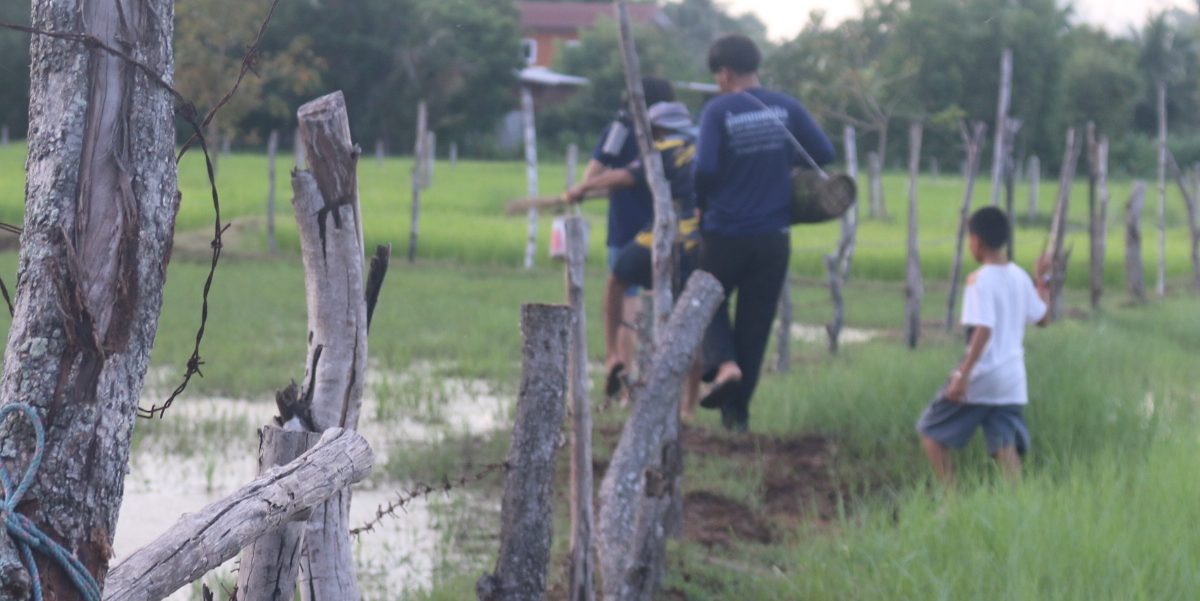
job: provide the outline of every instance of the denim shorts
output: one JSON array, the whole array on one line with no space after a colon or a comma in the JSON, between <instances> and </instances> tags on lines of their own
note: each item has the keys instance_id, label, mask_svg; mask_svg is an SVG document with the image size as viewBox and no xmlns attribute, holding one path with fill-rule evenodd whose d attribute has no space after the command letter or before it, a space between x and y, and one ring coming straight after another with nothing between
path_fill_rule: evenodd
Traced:
<instances>
[{"instance_id":1,"label":"denim shorts","mask_svg":"<svg viewBox=\"0 0 1200 601\"><path fill-rule=\"evenodd\" d=\"M1023 455L1030 447L1030 436L1023 417L1023 405L985 405L953 402L940 395L925 409L916 424L917 432L947 447L960 450L968 443L977 428L982 428L986 440L988 453L992 455L1002 449L1015 446L1018 453Z\"/></svg>"},{"instance_id":2,"label":"denim shorts","mask_svg":"<svg viewBox=\"0 0 1200 601\"><path fill-rule=\"evenodd\" d=\"M621 252L624 247L620 246L608 246L607 260L610 273L613 273L617 265ZM632 284L626 291L625 298L637 298L641 292L641 287Z\"/></svg>"}]
</instances>

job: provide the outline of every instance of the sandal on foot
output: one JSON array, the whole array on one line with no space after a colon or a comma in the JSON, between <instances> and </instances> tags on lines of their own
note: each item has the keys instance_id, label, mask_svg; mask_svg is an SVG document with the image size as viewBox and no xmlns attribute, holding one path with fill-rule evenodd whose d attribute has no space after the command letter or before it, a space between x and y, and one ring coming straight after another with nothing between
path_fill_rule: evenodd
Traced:
<instances>
[{"instance_id":1,"label":"sandal on foot","mask_svg":"<svg viewBox=\"0 0 1200 601\"><path fill-rule=\"evenodd\" d=\"M605 393L607 397L612 398L616 396L620 391L624 383L625 365L623 362L617 362L609 370L607 374L605 386Z\"/></svg>"}]
</instances>

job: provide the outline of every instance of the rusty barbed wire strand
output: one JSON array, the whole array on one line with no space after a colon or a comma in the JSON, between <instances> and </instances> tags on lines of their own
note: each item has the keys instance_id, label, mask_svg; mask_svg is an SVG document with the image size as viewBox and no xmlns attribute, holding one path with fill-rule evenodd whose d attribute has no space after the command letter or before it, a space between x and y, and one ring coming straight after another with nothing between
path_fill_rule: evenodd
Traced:
<instances>
[{"instance_id":1,"label":"rusty barbed wire strand","mask_svg":"<svg viewBox=\"0 0 1200 601\"><path fill-rule=\"evenodd\" d=\"M373 532L385 519L399 517L398 512L416 500L427 497L435 493L446 493L480 481L497 472L507 472L512 468L507 461L500 463L493 463L472 474L465 474L455 479L444 477L442 483L436 486L417 482L410 491L398 493L396 499L377 508L375 517L362 525L350 530L350 535L356 538L362 534Z\"/></svg>"},{"instance_id":2,"label":"rusty barbed wire strand","mask_svg":"<svg viewBox=\"0 0 1200 601\"><path fill-rule=\"evenodd\" d=\"M124 52L87 33L50 31L0 20L0 28L79 43L90 49L99 49L119 58L140 70L154 83L171 94L176 102L174 112L192 128L193 133L176 156L177 165L197 141L204 156L214 211L214 235L210 244L212 251L210 267L202 290L200 323L198 327L192 354L186 362L184 375L180 383L162 405L152 404L149 409L138 406L138 416L144 418L162 418L173 403L187 388L194 376L204 376L200 368L204 363L199 352L206 330L209 313L209 297L223 249L223 235L232 224L222 224L219 195L214 167L203 129L234 96L248 73L252 72L259 53L259 48L280 1L273 0L252 43L248 47L243 56L238 76L232 86L206 114L203 120L197 120L198 112L194 104L165 80L162 75L149 66ZM0 230L21 235L22 229L16 226L0 223ZM11 305L6 290L3 290L5 300ZM177 191L181 202L183 192Z\"/></svg>"}]
</instances>

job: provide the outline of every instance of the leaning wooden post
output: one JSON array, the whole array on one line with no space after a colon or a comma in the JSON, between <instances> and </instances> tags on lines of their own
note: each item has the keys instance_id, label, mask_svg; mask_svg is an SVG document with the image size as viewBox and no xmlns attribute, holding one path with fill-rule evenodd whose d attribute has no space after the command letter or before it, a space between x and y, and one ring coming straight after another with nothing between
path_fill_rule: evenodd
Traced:
<instances>
[{"instance_id":1,"label":"leaning wooden post","mask_svg":"<svg viewBox=\"0 0 1200 601\"><path fill-rule=\"evenodd\" d=\"M637 140L653 199L654 214L652 260L653 264L654 330L656 344L661 337L672 312L673 281L674 263L672 259L676 234L677 222L671 190L664 173L661 155L654 145L642 83L640 64L625 2L617 2L618 31L625 71L626 87L629 94L629 106Z\"/></svg>"},{"instance_id":2,"label":"leaning wooden post","mask_svg":"<svg viewBox=\"0 0 1200 601\"><path fill-rule=\"evenodd\" d=\"M879 154L875 152L870 152L868 156L869 198L869 216L873 219L887 219L887 213L883 198L882 171L883 169L882 160Z\"/></svg>"},{"instance_id":3,"label":"leaning wooden post","mask_svg":"<svg viewBox=\"0 0 1200 601\"><path fill-rule=\"evenodd\" d=\"M1160 80L1157 85L1158 146L1158 193L1159 197L1157 225L1158 229L1158 263L1156 293L1159 298L1164 298L1166 294L1166 173L1167 151L1167 114L1166 110L1167 92L1165 81Z\"/></svg>"},{"instance_id":4,"label":"leaning wooden post","mask_svg":"<svg viewBox=\"0 0 1200 601\"><path fill-rule=\"evenodd\" d=\"M1000 81L997 106L997 114L994 129L993 163L992 172L992 206L999 207L1003 180L1006 134L1012 87L1013 55L1011 48L1005 48L1002 52L1000 71Z\"/></svg>"},{"instance_id":5,"label":"leaning wooden post","mask_svg":"<svg viewBox=\"0 0 1200 601\"><path fill-rule=\"evenodd\" d=\"M427 135L427 109L426 104L423 100L418 103L413 159L411 171L410 237L408 248L408 261L411 263L415 262L418 247L420 212L420 202L421 190L425 188L425 182L426 174L425 170Z\"/></svg>"},{"instance_id":6,"label":"leaning wooden post","mask_svg":"<svg viewBox=\"0 0 1200 601\"><path fill-rule=\"evenodd\" d=\"M522 308L521 328L523 337L522 377L507 464L508 472L503 493L499 555L494 572L481 576L476 585L477 601L534 601L544 599L551 547L554 469L568 383L568 357L573 327L572 309L563 306L527 305Z\"/></svg>"},{"instance_id":7,"label":"leaning wooden post","mask_svg":"<svg viewBox=\"0 0 1200 601\"><path fill-rule=\"evenodd\" d=\"M843 218L839 242L834 254L825 256L824 260L833 306L833 314L832 321L826 325L830 351L833 355L838 353L840 336L845 321L842 288L848 277L856 241L857 225L860 201L857 199ZM857 183L859 171L855 129L851 126L845 126L843 139L847 166L847 175Z\"/></svg>"},{"instance_id":8,"label":"leaning wooden post","mask_svg":"<svg viewBox=\"0 0 1200 601\"><path fill-rule=\"evenodd\" d=\"M1064 245L1070 200L1071 187L1075 177L1077 164L1081 149L1076 136L1076 132L1073 128L1068 130L1066 146L1060 178L1058 195L1052 219L1047 249L1052 259L1052 270L1050 314L1052 320L1058 319L1062 311L1062 291L1065 284L1067 265L1067 257L1064 253Z\"/></svg>"},{"instance_id":9,"label":"leaning wooden post","mask_svg":"<svg viewBox=\"0 0 1200 601\"><path fill-rule=\"evenodd\" d=\"M46 433L43 461L17 511L75 555L97 582L104 583L123 494L134 422L163 301L163 288L179 204L172 94L144 71L94 45L36 35L31 39L27 178L15 305L0 380L0 403L28 405L42 418ZM33 0L32 27L87 37L135 53L147 71L169 75L173 69L173 2L166 0L131 2ZM33 430L15 418L0 425L0 455L9 469L26 466L35 451ZM0 597L29 599L29 577L12 550L6 529L0 530ZM46 599L73 600L82 598L64 570L46 556L34 554Z\"/></svg>"},{"instance_id":10,"label":"leaning wooden post","mask_svg":"<svg viewBox=\"0 0 1200 601\"><path fill-rule=\"evenodd\" d=\"M1036 155L1030 157L1028 167L1030 185L1028 211L1028 217L1031 222L1037 218L1040 187L1040 183L1041 169L1040 160Z\"/></svg>"},{"instance_id":11,"label":"leaning wooden post","mask_svg":"<svg viewBox=\"0 0 1200 601\"><path fill-rule=\"evenodd\" d=\"M594 521L593 504L592 423L589 390L586 318L584 289L586 248L586 220L579 215L567 219L565 224L567 249L566 280L567 300L573 316L568 369L569 402L571 409L571 452L570 475L571 554L568 599L575 601L591 601L595 598L594 587L593 539ZM572 169L568 169L569 179L573 177ZM569 157L578 155L568 152Z\"/></svg>"},{"instance_id":12,"label":"leaning wooden post","mask_svg":"<svg viewBox=\"0 0 1200 601\"><path fill-rule=\"evenodd\" d=\"M271 254L276 254L278 247L275 230L276 171L276 160L278 148L279 135L277 130L272 130L268 139L268 184L267 207L267 221L266 226L268 242L268 249Z\"/></svg>"},{"instance_id":13,"label":"leaning wooden post","mask_svg":"<svg viewBox=\"0 0 1200 601\"><path fill-rule=\"evenodd\" d=\"M948 333L954 329L958 295L963 271L963 252L973 200L974 188L980 161L980 152L986 136L986 124L977 121L972 132L963 125L961 134L966 152L966 186L963 201L960 209L955 251L950 278L950 286L945 323L945 328Z\"/></svg>"},{"instance_id":14,"label":"leaning wooden post","mask_svg":"<svg viewBox=\"0 0 1200 601\"><path fill-rule=\"evenodd\" d=\"M308 312L308 348L304 391L300 398L311 399L311 430L321 432L334 427L357 428L367 365L367 316L364 279L362 223L358 202L357 172L358 148L352 144L344 98L339 91L307 103L297 111L311 171L296 171L293 176L294 204L305 271ZM303 601L356 601L359 597L348 525L350 490L345 488L313 512L305 533L301 587Z\"/></svg>"},{"instance_id":15,"label":"leaning wooden post","mask_svg":"<svg viewBox=\"0 0 1200 601\"><path fill-rule=\"evenodd\" d=\"M291 521L276 530L258 538L242 550L238 573L238 601L293 601L297 586L306 520ZM274 424L268 424L259 430L259 446L258 471L260 477L265 476L274 468L288 464L297 459L320 440L321 436L317 433L300 430L282 428Z\"/></svg>"},{"instance_id":16,"label":"leaning wooden post","mask_svg":"<svg viewBox=\"0 0 1200 601\"><path fill-rule=\"evenodd\" d=\"M673 312L664 337L656 346L643 382L633 390L634 402L600 488L597 544L606 601L648 599L661 573L661 545L670 531L666 528L647 528L662 522L660 518L672 504L670 499L678 490L678 468L667 460L678 456L673 450L679 444L669 437L668 424L678 413L678 401L685 376L690 371L706 327L724 296L720 283L708 273L696 270L690 278Z\"/></svg>"},{"instance_id":17,"label":"leaning wooden post","mask_svg":"<svg viewBox=\"0 0 1200 601\"><path fill-rule=\"evenodd\" d=\"M429 130L426 135L424 179L422 183L424 188L429 188L432 184L436 164L437 150L437 135L435 131Z\"/></svg>"},{"instance_id":18,"label":"leaning wooden post","mask_svg":"<svg viewBox=\"0 0 1200 601\"><path fill-rule=\"evenodd\" d=\"M373 467L373 454L366 440L356 432L335 427L325 432L312 449L283 466L270 469L226 498L211 504L196 513L186 515L153 542L137 551L113 569L103 596L104 601L159 601L237 555L239 550L282 528L288 530L295 519L302 524L306 513L368 475ZM294 599L290 591L271 597L244 597L240 588L237 599ZM240 570L249 569L244 562Z\"/></svg>"},{"instance_id":19,"label":"leaning wooden post","mask_svg":"<svg viewBox=\"0 0 1200 601\"><path fill-rule=\"evenodd\" d=\"M452 141L449 146L448 155L449 168L453 169L456 167L458 160L458 148L457 143Z\"/></svg>"},{"instance_id":20,"label":"leaning wooden post","mask_svg":"<svg viewBox=\"0 0 1200 601\"><path fill-rule=\"evenodd\" d=\"M384 143L382 138L377 138L375 146L375 157L378 164L382 165L384 161L385 156Z\"/></svg>"},{"instance_id":21,"label":"leaning wooden post","mask_svg":"<svg viewBox=\"0 0 1200 601\"><path fill-rule=\"evenodd\" d=\"M1200 193L1200 189L1189 188L1186 175L1177 163L1173 155L1169 155L1170 167L1184 202L1188 223L1189 230L1190 252L1193 269L1193 287L1200 292L1200 226L1197 222L1199 217L1197 205L1200 201L1196 196Z\"/></svg>"},{"instance_id":22,"label":"leaning wooden post","mask_svg":"<svg viewBox=\"0 0 1200 601\"><path fill-rule=\"evenodd\" d=\"M923 127L920 122L910 125L910 167L908 222L908 250L906 286L906 340L909 348L916 348L920 335L921 306L923 301L924 291L920 262L918 231L918 184Z\"/></svg>"},{"instance_id":23,"label":"leaning wooden post","mask_svg":"<svg viewBox=\"0 0 1200 601\"><path fill-rule=\"evenodd\" d=\"M521 86L521 102L523 121L525 158L526 162L527 198L538 198L537 144L534 103L530 86ZM525 269L533 269L536 251L538 228L538 210L532 206L528 211L528 230L524 261Z\"/></svg>"},{"instance_id":24,"label":"leaning wooden post","mask_svg":"<svg viewBox=\"0 0 1200 601\"><path fill-rule=\"evenodd\" d=\"M1140 221L1145 202L1146 186L1145 182L1139 181L1134 184L1133 191L1126 208L1126 271L1127 287L1134 302L1144 302L1146 298L1143 257L1142 252L1142 234Z\"/></svg>"}]
</instances>

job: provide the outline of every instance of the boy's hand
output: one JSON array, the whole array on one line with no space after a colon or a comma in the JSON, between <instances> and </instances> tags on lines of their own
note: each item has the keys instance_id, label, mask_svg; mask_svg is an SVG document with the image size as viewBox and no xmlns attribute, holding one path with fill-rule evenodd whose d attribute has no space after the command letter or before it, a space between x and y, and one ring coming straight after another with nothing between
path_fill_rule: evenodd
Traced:
<instances>
[{"instance_id":1,"label":"boy's hand","mask_svg":"<svg viewBox=\"0 0 1200 601\"><path fill-rule=\"evenodd\" d=\"M946 390L946 396L948 400L958 403L962 403L966 401L967 389L967 379L961 371L957 370L951 376L950 381Z\"/></svg>"},{"instance_id":2,"label":"boy's hand","mask_svg":"<svg viewBox=\"0 0 1200 601\"><path fill-rule=\"evenodd\" d=\"M1047 275L1051 274L1053 263L1053 258L1049 252L1039 257L1035 264L1035 276L1038 282L1044 282Z\"/></svg>"}]
</instances>

